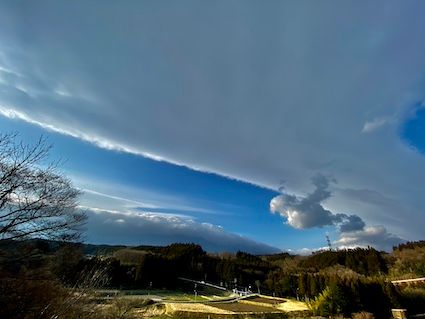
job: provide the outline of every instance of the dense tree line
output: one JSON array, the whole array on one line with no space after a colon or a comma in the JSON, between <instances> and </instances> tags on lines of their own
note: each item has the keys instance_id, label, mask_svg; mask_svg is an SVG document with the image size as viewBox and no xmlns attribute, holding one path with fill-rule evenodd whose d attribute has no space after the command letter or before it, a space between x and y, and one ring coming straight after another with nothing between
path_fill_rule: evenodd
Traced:
<instances>
[{"instance_id":1,"label":"dense tree line","mask_svg":"<svg viewBox=\"0 0 425 319\"><path fill-rule=\"evenodd\" d=\"M425 240L421 240L423 241L410 241L403 243L402 243L397 246L393 247L393 250L398 250L400 251L406 249L423 248L425 248Z\"/></svg>"},{"instance_id":2,"label":"dense tree line","mask_svg":"<svg viewBox=\"0 0 425 319\"><path fill-rule=\"evenodd\" d=\"M250 286L254 287L256 281L264 282L269 272L277 267L257 256L242 252L235 254L211 255L206 253L201 246L194 244L173 244L165 247L156 247L151 250L147 247L132 249L119 249L107 257L103 256L87 258L81 258L80 263L69 265L72 270L62 270L63 273L77 274L94 267L106 268L109 279L108 287L133 289L137 288L176 289L182 285L181 277L195 280L212 282L230 289L237 287L242 289ZM72 282L72 276L65 280Z\"/></svg>"},{"instance_id":3,"label":"dense tree line","mask_svg":"<svg viewBox=\"0 0 425 319\"><path fill-rule=\"evenodd\" d=\"M317 271L324 268L336 265L341 265L363 275L369 275L383 274L388 272L388 268L382 252L380 252L370 247L366 249L360 248L344 250L330 251L324 251L312 254L311 256L300 263L300 267L309 269L311 271Z\"/></svg>"},{"instance_id":4,"label":"dense tree line","mask_svg":"<svg viewBox=\"0 0 425 319\"><path fill-rule=\"evenodd\" d=\"M391 267L390 276L395 279L408 278L421 277L425 277L425 250L424 241L416 243L412 242L407 245L396 248L393 252L389 261L391 263Z\"/></svg>"}]
</instances>

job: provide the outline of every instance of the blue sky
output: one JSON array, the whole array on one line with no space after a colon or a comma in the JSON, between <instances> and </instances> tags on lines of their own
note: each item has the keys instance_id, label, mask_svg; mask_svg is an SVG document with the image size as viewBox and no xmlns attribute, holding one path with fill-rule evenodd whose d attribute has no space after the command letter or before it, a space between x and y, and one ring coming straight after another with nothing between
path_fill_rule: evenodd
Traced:
<instances>
[{"instance_id":1,"label":"blue sky","mask_svg":"<svg viewBox=\"0 0 425 319\"><path fill-rule=\"evenodd\" d=\"M401 129L401 136L407 144L414 148L417 151L425 154L425 109L420 103L417 107L413 108L410 116L402 126Z\"/></svg>"},{"instance_id":2,"label":"blue sky","mask_svg":"<svg viewBox=\"0 0 425 319\"><path fill-rule=\"evenodd\" d=\"M90 217L85 238L91 242L137 244L162 244L174 241L196 241L211 250L243 250L262 252L286 249L310 251L326 245L325 234L329 232L333 245L341 247L372 246L387 250L400 241L422 239L425 221L423 187L425 158L424 154L425 48L423 11L425 4L421 1L330 2L286 1L231 1L199 2L190 0L181 2L128 1L123 4L110 1L41 2L2 2L0 6L0 132L18 131L25 142L43 134L54 144L52 156L66 159L62 169L84 193L80 204Z\"/></svg>"},{"instance_id":3,"label":"blue sky","mask_svg":"<svg viewBox=\"0 0 425 319\"><path fill-rule=\"evenodd\" d=\"M234 239L224 247L235 252L240 248L250 249L254 252L274 252L280 250L300 250L306 247L325 243L326 228L307 231L296 230L283 224L279 216L271 214L269 210L269 200L280 193L273 190L210 173L200 172L191 169L122 152L106 150L71 137L66 136L14 119L1 117L0 122L2 133L19 132L19 137L28 143L35 142L38 137L45 136L52 145L51 160L58 160L62 162L60 169L74 181L74 185L86 192L81 199L81 204L85 209L92 208L109 210L136 211L178 215L192 219L199 223L208 223L222 227L227 231L240 235L242 239ZM165 244L181 238L177 236L168 239L168 233L155 236L132 232L128 234L120 233L119 237L110 233L106 236L96 230L97 226L90 223L85 235L85 240L92 243L127 244L131 245L150 244ZM267 245L258 247L244 241L244 237ZM221 251L218 245L206 245L212 250ZM195 237L186 240L200 240ZM88 209L89 218L93 213Z\"/></svg>"}]
</instances>

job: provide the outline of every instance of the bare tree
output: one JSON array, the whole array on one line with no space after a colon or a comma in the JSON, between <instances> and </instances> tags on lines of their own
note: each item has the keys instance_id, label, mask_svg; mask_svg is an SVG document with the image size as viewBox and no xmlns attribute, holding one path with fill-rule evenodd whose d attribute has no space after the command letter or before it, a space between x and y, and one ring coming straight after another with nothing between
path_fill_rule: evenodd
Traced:
<instances>
[{"instance_id":1,"label":"bare tree","mask_svg":"<svg viewBox=\"0 0 425 319\"><path fill-rule=\"evenodd\" d=\"M30 145L18 140L17 134L2 134L0 138L0 239L7 239L12 240L38 237L43 238L70 240L76 240L80 232L80 228L86 218L85 214L77 209L77 201L81 191L74 188L70 180L60 174L55 163L46 163L51 147L42 136L35 144Z\"/></svg>"}]
</instances>

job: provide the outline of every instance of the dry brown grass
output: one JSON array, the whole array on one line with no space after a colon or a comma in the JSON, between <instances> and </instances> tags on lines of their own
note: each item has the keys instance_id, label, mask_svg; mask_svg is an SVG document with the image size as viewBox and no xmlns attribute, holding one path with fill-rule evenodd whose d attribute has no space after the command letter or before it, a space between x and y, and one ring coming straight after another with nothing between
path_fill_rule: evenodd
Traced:
<instances>
[{"instance_id":1,"label":"dry brown grass","mask_svg":"<svg viewBox=\"0 0 425 319\"><path fill-rule=\"evenodd\" d=\"M271 307L264 306L245 303L237 302L233 302L235 303L215 303L210 306L215 307L220 309L238 313L239 312L247 312L262 313L279 312L279 310L275 308Z\"/></svg>"},{"instance_id":2,"label":"dry brown grass","mask_svg":"<svg viewBox=\"0 0 425 319\"><path fill-rule=\"evenodd\" d=\"M277 306L277 308L286 312L297 311L305 311L309 310L309 309L306 303L304 302L288 299L287 298L286 302L282 303Z\"/></svg>"},{"instance_id":3,"label":"dry brown grass","mask_svg":"<svg viewBox=\"0 0 425 319\"><path fill-rule=\"evenodd\" d=\"M362 311L363 312L354 313L352 314L352 318L355 319L374 319L374 315L373 314L368 312Z\"/></svg>"},{"instance_id":4,"label":"dry brown grass","mask_svg":"<svg viewBox=\"0 0 425 319\"><path fill-rule=\"evenodd\" d=\"M166 303L166 312L169 313L178 312L176 311L183 312L196 312L209 313L226 314L230 314L231 312L208 305L200 303Z\"/></svg>"}]
</instances>

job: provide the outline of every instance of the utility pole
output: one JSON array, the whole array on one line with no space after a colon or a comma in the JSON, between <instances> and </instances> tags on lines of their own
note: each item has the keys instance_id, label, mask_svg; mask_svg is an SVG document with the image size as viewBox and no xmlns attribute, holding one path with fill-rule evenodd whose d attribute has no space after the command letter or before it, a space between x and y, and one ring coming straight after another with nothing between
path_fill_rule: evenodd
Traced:
<instances>
[{"instance_id":1,"label":"utility pole","mask_svg":"<svg viewBox=\"0 0 425 319\"><path fill-rule=\"evenodd\" d=\"M329 251L332 251L332 245L330 240L328 234L326 234L326 238L329 249Z\"/></svg>"},{"instance_id":2,"label":"utility pole","mask_svg":"<svg viewBox=\"0 0 425 319\"><path fill-rule=\"evenodd\" d=\"M151 289L152 291L152 281L150 281L149 286L148 293L148 297L150 294Z\"/></svg>"}]
</instances>

